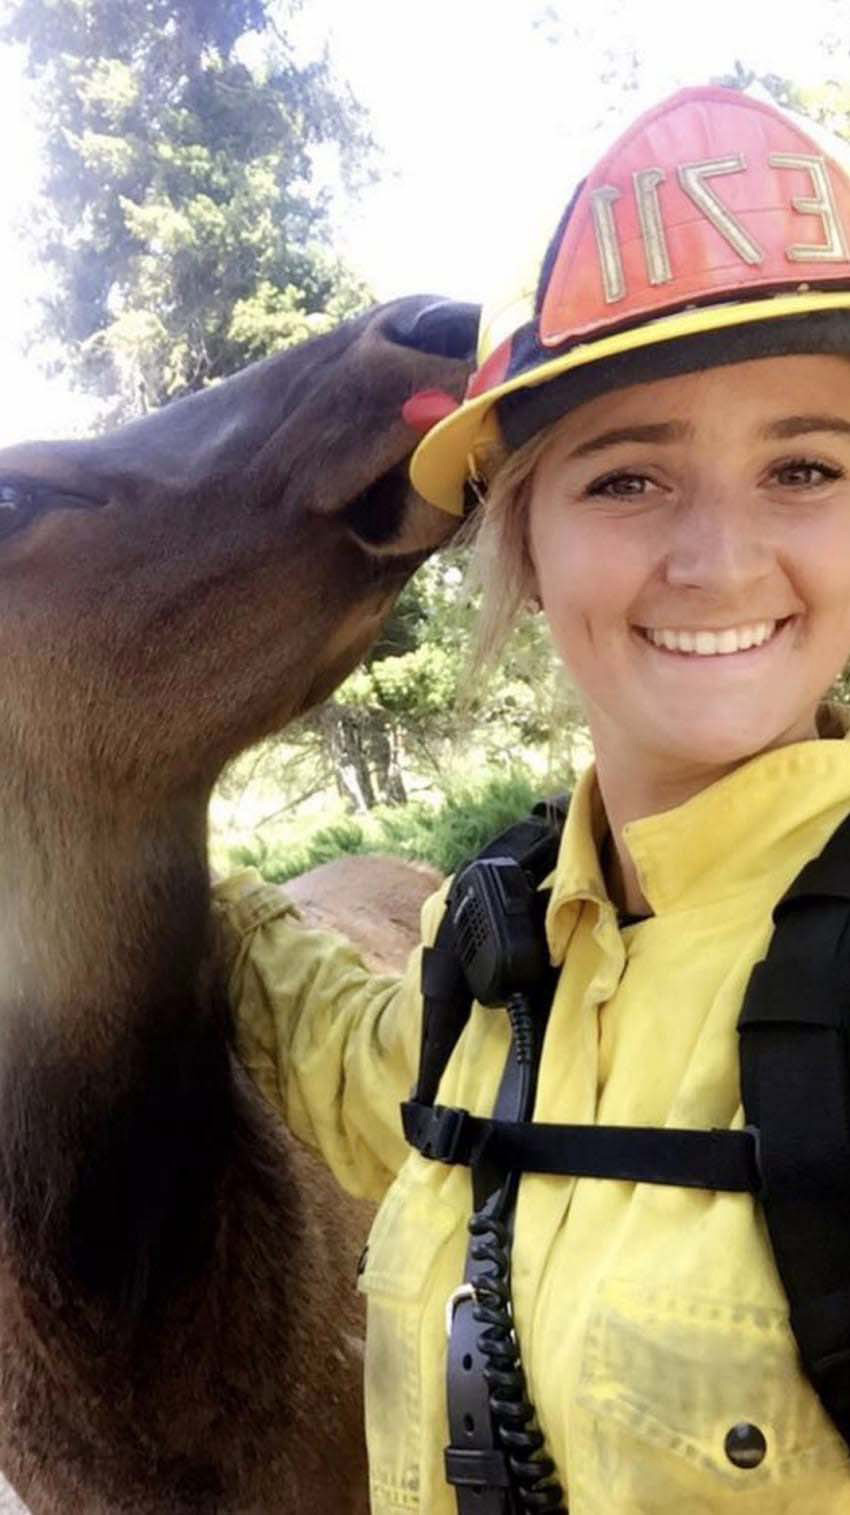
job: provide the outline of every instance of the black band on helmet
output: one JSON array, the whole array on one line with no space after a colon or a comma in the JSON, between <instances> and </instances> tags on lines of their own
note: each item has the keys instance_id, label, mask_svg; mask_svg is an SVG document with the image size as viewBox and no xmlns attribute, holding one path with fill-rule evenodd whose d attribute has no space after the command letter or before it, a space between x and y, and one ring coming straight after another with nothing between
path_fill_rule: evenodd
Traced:
<instances>
[{"instance_id":1,"label":"black band on helmet","mask_svg":"<svg viewBox=\"0 0 850 1515\"><path fill-rule=\"evenodd\" d=\"M542 430L579 406L611 391L714 367L774 356L813 354L850 355L850 310L825 310L711 330L683 338L657 342L569 370L543 384L510 392L497 401L496 406L503 438L514 451Z\"/></svg>"}]
</instances>

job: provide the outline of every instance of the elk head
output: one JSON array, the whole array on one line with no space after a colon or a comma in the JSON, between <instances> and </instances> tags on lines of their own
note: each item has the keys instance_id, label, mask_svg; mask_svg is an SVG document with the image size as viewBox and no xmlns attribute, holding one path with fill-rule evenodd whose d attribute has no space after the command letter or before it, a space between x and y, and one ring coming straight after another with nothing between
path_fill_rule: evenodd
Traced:
<instances>
[{"instance_id":1,"label":"elk head","mask_svg":"<svg viewBox=\"0 0 850 1515\"><path fill-rule=\"evenodd\" d=\"M460 394L475 343L476 307L416 297L389 304L191 397L95 440L24 444L0 451L0 728L41 784L73 784L84 774L112 790L166 790L213 781L226 758L327 695L366 651L408 575L452 532L453 521L418 498L407 480L406 460L417 438L401 419L402 404L415 390L433 385Z\"/></svg>"}]
</instances>

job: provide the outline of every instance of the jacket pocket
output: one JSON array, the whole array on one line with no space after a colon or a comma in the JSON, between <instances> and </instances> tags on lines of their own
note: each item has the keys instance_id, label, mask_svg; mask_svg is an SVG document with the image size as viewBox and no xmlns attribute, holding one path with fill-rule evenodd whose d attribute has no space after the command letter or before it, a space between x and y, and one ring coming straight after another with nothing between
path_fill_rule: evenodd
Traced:
<instances>
[{"instance_id":1,"label":"jacket pocket","mask_svg":"<svg viewBox=\"0 0 850 1515\"><path fill-rule=\"evenodd\" d=\"M406 1167L387 1193L373 1224L358 1285L367 1298L367 1327L365 1365L366 1419L373 1515L420 1510L423 1433L423 1313L437 1258L460 1219L452 1208L434 1194L427 1183L410 1177ZM427 1427L433 1437L435 1425Z\"/></svg>"},{"instance_id":2,"label":"jacket pocket","mask_svg":"<svg viewBox=\"0 0 850 1515\"><path fill-rule=\"evenodd\" d=\"M601 1288L588 1322L577 1396L574 1439L570 1452L573 1515L643 1515L684 1510L696 1515L836 1515L850 1510L850 1463L845 1446L798 1367L795 1347L784 1310L612 1279Z\"/></svg>"}]
</instances>

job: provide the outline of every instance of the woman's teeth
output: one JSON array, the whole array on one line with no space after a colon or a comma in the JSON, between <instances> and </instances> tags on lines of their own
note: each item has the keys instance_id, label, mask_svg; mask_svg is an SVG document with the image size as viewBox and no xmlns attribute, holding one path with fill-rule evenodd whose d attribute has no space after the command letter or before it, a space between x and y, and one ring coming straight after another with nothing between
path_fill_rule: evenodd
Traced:
<instances>
[{"instance_id":1,"label":"woman's teeth","mask_svg":"<svg viewBox=\"0 0 850 1515\"><path fill-rule=\"evenodd\" d=\"M760 646L772 637L780 623L776 620L769 620L717 631L709 630L682 630L643 628L643 634L655 645L671 651L709 656L732 653Z\"/></svg>"}]
</instances>

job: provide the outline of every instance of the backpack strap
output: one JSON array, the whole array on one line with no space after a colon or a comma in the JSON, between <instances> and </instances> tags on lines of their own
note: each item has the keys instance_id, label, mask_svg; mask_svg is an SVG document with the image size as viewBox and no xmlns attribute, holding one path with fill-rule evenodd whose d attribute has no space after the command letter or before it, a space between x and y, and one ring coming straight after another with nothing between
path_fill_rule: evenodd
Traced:
<instances>
[{"instance_id":1,"label":"backpack strap","mask_svg":"<svg viewBox=\"0 0 850 1515\"><path fill-rule=\"evenodd\" d=\"M765 959L752 972L739 1021L742 1095L747 1119L759 1128L763 1186L761 1198L778 1270L790 1304L790 1322L807 1375L844 1439L850 1442L850 1062L847 1055L850 1024L850 816L838 828L821 854L806 865L774 910L775 930Z\"/></svg>"}]
</instances>

